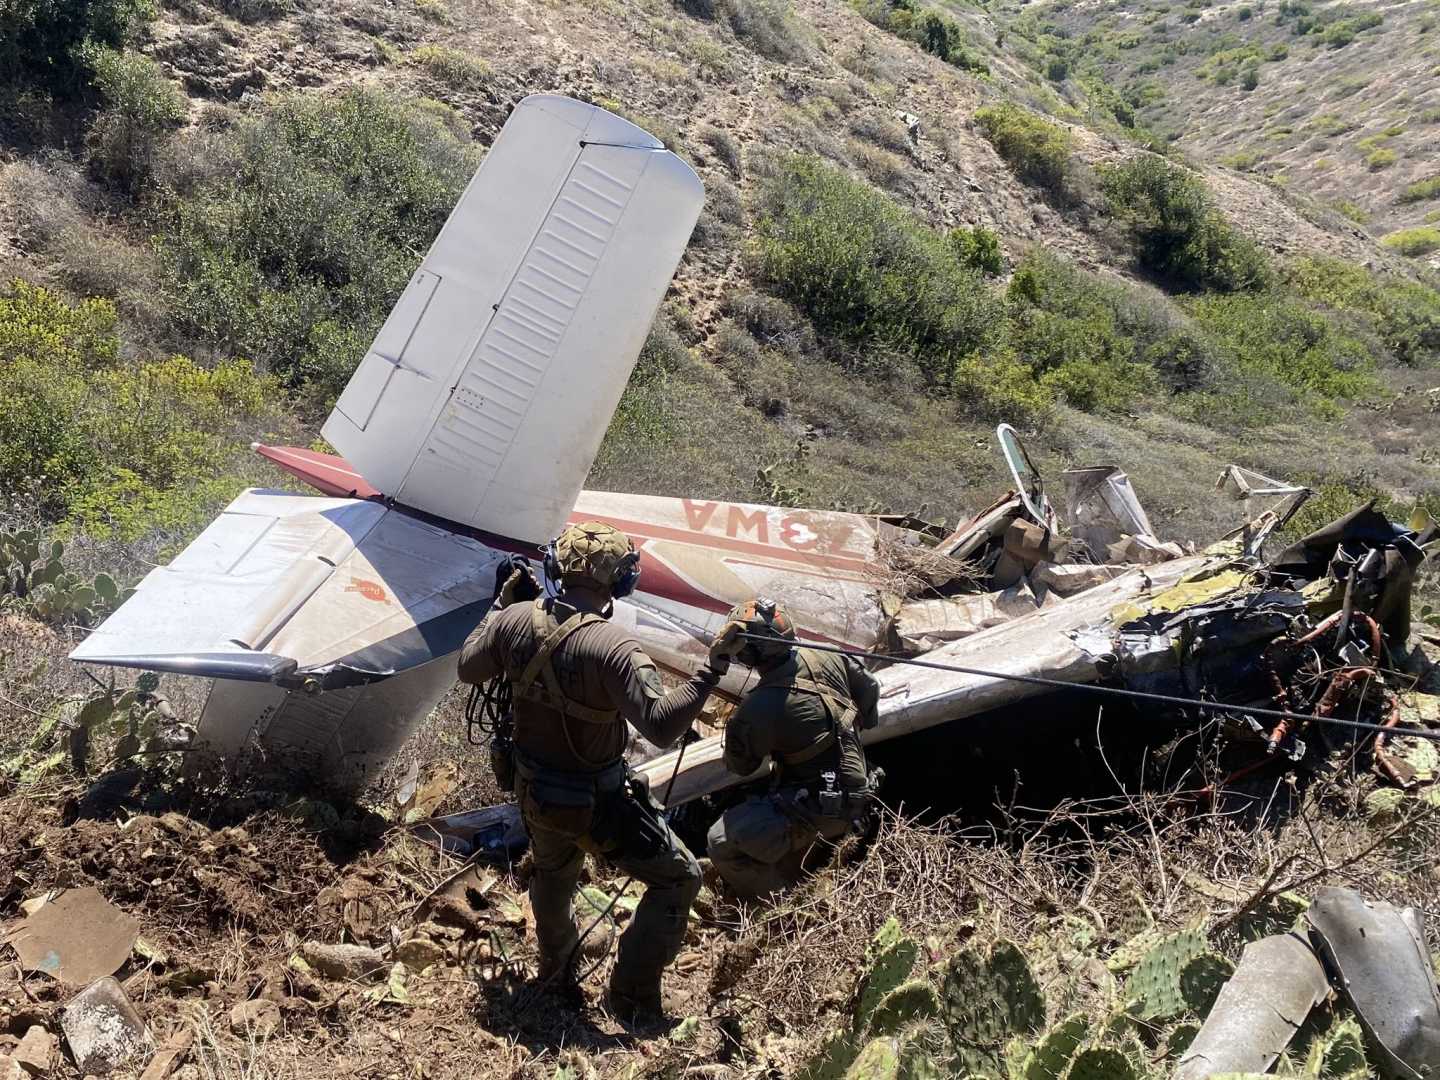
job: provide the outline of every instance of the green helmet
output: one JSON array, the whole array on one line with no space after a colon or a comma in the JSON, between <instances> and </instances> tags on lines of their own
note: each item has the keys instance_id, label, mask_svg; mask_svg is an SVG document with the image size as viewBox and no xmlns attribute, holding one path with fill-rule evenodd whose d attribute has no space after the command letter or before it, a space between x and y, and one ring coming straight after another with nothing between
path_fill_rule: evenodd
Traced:
<instances>
[{"instance_id":1,"label":"green helmet","mask_svg":"<svg viewBox=\"0 0 1440 1080\"><path fill-rule=\"evenodd\" d=\"M628 537L613 526L601 521L587 521L567 526L548 546L545 553L544 568L547 579L556 585L583 585L609 592L612 597L623 597L632 592L640 576L640 555Z\"/></svg>"},{"instance_id":2,"label":"green helmet","mask_svg":"<svg viewBox=\"0 0 1440 1080\"><path fill-rule=\"evenodd\" d=\"M750 666L783 658L789 654L797 639L794 624L786 611L774 602L761 596L734 606L727 616L727 622L741 623L745 632L781 640L760 642L749 639L739 657Z\"/></svg>"}]
</instances>

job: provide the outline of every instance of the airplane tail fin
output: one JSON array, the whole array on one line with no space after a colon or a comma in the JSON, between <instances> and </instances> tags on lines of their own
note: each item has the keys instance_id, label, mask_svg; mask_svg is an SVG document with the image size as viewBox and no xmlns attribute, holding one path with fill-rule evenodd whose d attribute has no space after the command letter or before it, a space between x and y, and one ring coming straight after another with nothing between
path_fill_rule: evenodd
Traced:
<instances>
[{"instance_id":1,"label":"airplane tail fin","mask_svg":"<svg viewBox=\"0 0 1440 1080\"><path fill-rule=\"evenodd\" d=\"M543 541L558 532L574 503L700 211L704 190L693 171L643 130L599 108L559 96L531 96L518 105L338 401L322 433L372 485L403 504L485 531L522 540Z\"/></svg>"}]
</instances>

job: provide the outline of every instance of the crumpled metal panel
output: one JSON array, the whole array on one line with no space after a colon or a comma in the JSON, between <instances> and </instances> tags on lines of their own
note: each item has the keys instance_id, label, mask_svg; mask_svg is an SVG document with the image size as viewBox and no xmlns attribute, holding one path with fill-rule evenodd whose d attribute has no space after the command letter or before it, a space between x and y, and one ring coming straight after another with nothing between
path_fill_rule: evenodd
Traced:
<instances>
[{"instance_id":1,"label":"crumpled metal panel","mask_svg":"<svg viewBox=\"0 0 1440 1080\"><path fill-rule=\"evenodd\" d=\"M1222 989L1203 1026L1177 1066L1172 1080L1196 1080L1227 1073L1265 1073L1283 1052L1314 1006L1326 998L1330 990L1322 965L1309 945L1295 934L1271 936L1248 944L1237 969Z\"/></svg>"},{"instance_id":2,"label":"crumpled metal panel","mask_svg":"<svg viewBox=\"0 0 1440 1080\"><path fill-rule=\"evenodd\" d=\"M1426 945L1421 912L1367 899L1352 889L1330 887L1319 890L1307 916L1325 955L1365 1030L1396 1075L1407 1078L1440 1075L1440 994Z\"/></svg>"}]
</instances>

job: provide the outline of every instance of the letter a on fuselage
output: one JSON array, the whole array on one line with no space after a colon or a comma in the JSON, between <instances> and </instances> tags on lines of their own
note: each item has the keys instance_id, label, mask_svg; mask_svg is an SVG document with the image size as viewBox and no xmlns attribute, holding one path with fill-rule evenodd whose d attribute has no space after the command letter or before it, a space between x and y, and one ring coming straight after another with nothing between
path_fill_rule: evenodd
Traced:
<instances>
[{"instance_id":1,"label":"letter a on fuselage","mask_svg":"<svg viewBox=\"0 0 1440 1080\"><path fill-rule=\"evenodd\" d=\"M542 95L526 98L517 106L331 413L322 433L366 480L399 503L465 525L518 540L542 541L557 533L570 513L699 213L704 191L696 174L652 136L617 116L572 99Z\"/></svg>"}]
</instances>

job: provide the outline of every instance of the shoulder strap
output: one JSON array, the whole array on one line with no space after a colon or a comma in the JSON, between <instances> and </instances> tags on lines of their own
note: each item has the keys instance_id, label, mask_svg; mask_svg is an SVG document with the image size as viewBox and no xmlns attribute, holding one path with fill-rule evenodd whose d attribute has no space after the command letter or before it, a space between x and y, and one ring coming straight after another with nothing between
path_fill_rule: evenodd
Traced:
<instances>
[{"instance_id":1,"label":"shoulder strap","mask_svg":"<svg viewBox=\"0 0 1440 1080\"><path fill-rule=\"evenodd\" d=\"M560 624L545 606L543 598L536 601L532 609L532 629L538 643L536 651L520 676L512 682L514 696L536 701L559 710L568 716L595 723L611 723L617 714L612 710L595 709L570 700L561 690L551 662L554 652L571 635L585 626L605 621L599 614L577 612ZM542 677L543 691L534 686L537 677Z\"/></svg>"},{"instance_id":2,"label":"shoulder strap","mask_svg":"<svg viewBox=\"0 0 1440 1080\"><path fill-rule=\"evenodd\" d=\"M853 703L843 700L834 690L813 678L814 672L801 654L797 652L795 658L797 674L792 676L783 674L783 666L763 675L756 688L771 686L794 690L819 697L825 710L830 729L808 746L800 750L780 755L781 763L787 765L801 764L814 758L832 747L844 736L854 721L857 711Z\"/></svg>"}]
</instances>

